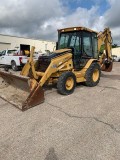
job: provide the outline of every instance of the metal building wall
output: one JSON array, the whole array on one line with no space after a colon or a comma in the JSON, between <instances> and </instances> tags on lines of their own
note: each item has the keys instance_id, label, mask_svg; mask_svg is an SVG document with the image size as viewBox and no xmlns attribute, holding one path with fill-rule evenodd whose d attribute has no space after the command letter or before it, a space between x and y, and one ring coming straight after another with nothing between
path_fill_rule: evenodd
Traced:
<instances>
[{"instance_id":1,"label":"metal building wall","mask_svg":"<svg viewBox=\"0 0 120 160\"><path fill-rule=\"evenodd\" d=\"M26 44L31 46L35 46L37 52L38 51L45 52L46 49L52 51L53 51L53 48L54 50L56 44L55 42L40 40L33 39L27 38L19 37L4 35L0 35L0 50L7 49L7 48L10 49L15 49L15 47L19 47L21 43L22 44Z\"/></svg>"},{"instance_id":2,"label":"metal building wall","mask_svg":"<svg viewBox=\"0 0 120 160\"><path fill-rule=\"evenodd\" d=\"M112 48L112 55L117 55L115 56L120 57L120 47L116 47L118 48Z\"/></svg>"},{"instance_id":3,"label":"metal building wall","mask_svg":"<svg viewBox=\"0 0 120 160\"><path fill-rule=\"evenodd\" d=\"M0 42L0 50L9 49L10 49L11 45L11 43L7 43L3 42L5 43Z\"/></svg>"}]
</instances>

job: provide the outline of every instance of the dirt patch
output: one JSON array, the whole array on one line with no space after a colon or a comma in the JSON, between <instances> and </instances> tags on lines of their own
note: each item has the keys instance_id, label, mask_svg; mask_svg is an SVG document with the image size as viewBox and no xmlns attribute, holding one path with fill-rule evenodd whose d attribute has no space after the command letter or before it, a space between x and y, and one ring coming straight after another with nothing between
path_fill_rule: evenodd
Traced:
<instances>
[{"instance_id":1,"label":"dirt patch","mask_svg":"<svg viewBox=\"0 0 120 160\"><path fill-rule=\"evenodd\" d=\"M4 99L8 102L10 102L10 103L15 105L17 107L21 109L22 107L22 103L25 102L25 101L27 98L29 94L29 93L22 90L21 90L9 85L10 86L5 87L1 89L0 90L0 97Z\"/></svg>"}]
</instances>

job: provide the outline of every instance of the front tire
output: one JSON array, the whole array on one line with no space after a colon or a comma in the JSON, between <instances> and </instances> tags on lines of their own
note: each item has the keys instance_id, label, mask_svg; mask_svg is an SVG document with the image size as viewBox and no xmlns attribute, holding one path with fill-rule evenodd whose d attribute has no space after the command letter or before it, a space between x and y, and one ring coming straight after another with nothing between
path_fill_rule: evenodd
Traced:
<instances>
[{"instance_id":1,"label":"front tire","mask_svg":"<svg viewBox=\"0 0 120 160\"><path fill-rule=\"evenodd\" d=\"M74 74L71 72L70 71L62 73L58 80L57 85L58 92L63 95L68 95L73 93L76 85L76 78Z\"/></svg>"},{"instance_id":2,"label":"front tire","mask_svg":"<svg viewBox=\"0 0 120 160\"><path fill-rule=\"evenodd\" d=\"M86 80L85 85L90 87L94 87L95 86L99 83L101 72L100 65L97 63L92 63L90 67L87 69L85 77Z\"/></svg>"},{"instance_id":3,"label":"front tire","mask_svg":"<svg viewBox=\"0 0 120 160\"><path fill-rule=\"evenodd\" d=\"M13 71L18 71L18 68L15 61L13 61L12 60L11 65Z\"/></svg>"}]
</instances>

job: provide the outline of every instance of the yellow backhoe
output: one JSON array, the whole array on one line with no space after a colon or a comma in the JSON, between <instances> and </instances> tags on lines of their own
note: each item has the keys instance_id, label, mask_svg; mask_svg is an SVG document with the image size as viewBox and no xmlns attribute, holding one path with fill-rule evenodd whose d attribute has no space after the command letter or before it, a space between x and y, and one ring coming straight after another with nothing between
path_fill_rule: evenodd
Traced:
<instances>
[{"instance_id":1,"label":"yellow backhoe","mask_svg":"<svg viewBox=\"0 0 120 160\"><path fill-rule=\"evenodd\" d=\"M72 94L74 90L77 83L84 82L88 86L92 87L98 85L100 78L101 70L109 72L112 70L112 66L111 47L112 41L111 32L108 27L102 32L98 33L90 29L83 27L73 27L71 28L66 28L58 30L58 41L56 50L51 53L47 55L41 55L35 63L33 60L33 56L35 48L32 47L29 60L22 70L20 76L16 76L15 74L6 72L0 71L0 97L12 104L16 106L22 110L25 110L32 107L44 102L44 91L43 87L46 83L47 85L56 83L59 94L67 95ZM100 48L103 43L105 46L105 52L99 57Z\"/></svg>"}]
</instances>

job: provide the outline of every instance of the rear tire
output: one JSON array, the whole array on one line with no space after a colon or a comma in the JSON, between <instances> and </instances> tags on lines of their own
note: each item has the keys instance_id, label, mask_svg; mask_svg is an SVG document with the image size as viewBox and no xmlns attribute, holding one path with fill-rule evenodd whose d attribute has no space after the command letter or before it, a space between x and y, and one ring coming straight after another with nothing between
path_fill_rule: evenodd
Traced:
<instances>
[{"instance_id":1,"label":"rear tire","mask_svg":"<svg viewBox=\"0 0 120 160\"><path fill-rule=\"evenodd\" d=\"M18 68L15 61L13 61L12 60L11 65L13 71L18 71Z\"/></svg>"},{"instance_id":2,"label":"rear tire","mask_svg":"<svg viewBox=\"0 0 120 160\"><path fill-rule=\"evenodd\" d=\"M7 66L5 66L4 69L7 73L9 71L9 67Z\"/></svg>"},{"instance_id":3,"label":"rear tire","mask_svg":"<svg viewBox=\"0 0 120 160\"><path fill-rule=\"evenodd\" d=\"M58 92L63 95L68 95L73 93L76 85L76 78L74 74L71 72L70 71L62 73L58 80L57 85Z\"/></svg>"},{"instance_id":4,"label":"rear tire","mask_svg":"<svg viewBox=\"0 0 120 160\"><path fill-rule=\"evenodd\" d=\"M90 67L87 69L85 77L86 79L85 85L90 87L94 87L95 86L99 83L101 72L100 65L97 63L92 63Z\"/></svg>"}]
</instances>

